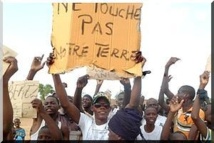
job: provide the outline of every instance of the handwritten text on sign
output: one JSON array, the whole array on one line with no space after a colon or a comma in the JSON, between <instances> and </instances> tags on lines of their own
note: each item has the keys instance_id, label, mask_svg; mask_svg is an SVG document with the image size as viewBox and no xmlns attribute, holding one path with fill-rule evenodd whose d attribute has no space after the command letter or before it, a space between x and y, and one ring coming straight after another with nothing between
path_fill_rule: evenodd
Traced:
<instances>
[{"instance_id":1,"label":"handwritten text on sign","mask_svg":"<svg viewBox=\"0 0 214 143\"><path fill-rule=\"evenodd\" d=\"M141 10L142 4L134 3L135 4L129 3L120 4L114 3L53 3L53 10L54 11L53 18L53 26L52 37L51 41L54 48L55 61L49 72L53 73L59 73L71 70L77 67L93 64L98 67L108 70L113 70L116 72L125 72L126 70L135 66L135 62L131 59L133 52L139 50L140 46L140 25Z\"/></svg>"},{"instance_id":2,"label":"handwritten text on sign","mask_svg":"<svg viewBox=\"0 0 214 143\"><path fill-rule=\"evenodd\" d=\"M36 98L37 98L38 90L39 86L39 82L37 81L14 81L16 82L12 82L9 86L9 93L13 108L14 113L14 117L32 118L36 117L36 111L31 106L31 101Z\"/></svg>"}]
</instances>

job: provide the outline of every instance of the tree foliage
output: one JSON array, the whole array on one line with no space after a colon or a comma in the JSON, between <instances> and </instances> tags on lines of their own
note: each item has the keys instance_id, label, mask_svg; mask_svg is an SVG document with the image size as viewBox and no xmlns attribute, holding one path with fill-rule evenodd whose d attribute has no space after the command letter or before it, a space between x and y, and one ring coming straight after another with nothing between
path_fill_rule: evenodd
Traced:
<instances>
[{"instance_id":1,"label":"tree foliage","mask_svg":"<svg viewBox=\"0 0 214 143\"><path fill-rule=\"evenodd\" d=\"M53 93L54 92L53 88L50 84L42 85L44 84L39 84L39 91L38 91L40 95L40 99L44 101L46 96Z\"/></svg>"}]
</instances>

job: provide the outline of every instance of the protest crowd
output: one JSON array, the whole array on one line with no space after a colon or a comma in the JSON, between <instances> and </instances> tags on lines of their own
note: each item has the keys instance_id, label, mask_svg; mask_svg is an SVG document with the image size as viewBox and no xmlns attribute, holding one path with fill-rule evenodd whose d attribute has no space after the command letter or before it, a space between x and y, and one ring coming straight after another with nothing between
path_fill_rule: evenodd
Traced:
<instances>
[{"instance_id":1,"label":"protest crowd","mask_svg":"<svg viewBox=\"0 0 214 143\"><path fill-rule=\"evenodd\" d=\"M141 94L141 83L142 77L135 77L133 87L131 87L129 78L123 78L119 81L124 87L124 91L116 95L116 105L112 105L110 97L106 92L98 91L104 81L98 80L94 95L87 94L82 97L82 90L87 84L89 76L85 75L79 78L76 82L76 88L74 96L67 95L64 85L60 78L60 74L52 74L55 90L53 94L46 97L44 103L39 99L34 99L31 103L33 108L37 109L37 117L32 119L33 123L30 132L30 139L33 140L84 140L135 140L139 141L162 140L198 140L205 142L211 140L211 130L213 130L211 123L211 104L205 88L209 80L209 72L205 71L200 75L199 84L197 91L190 85L184 85L179 88L177 94L173 94L168 87L169 82L172 78L168 74L169 68L180 59L172 56L166 64L158 100L151 97L144 103L144 98ZM25 130L20 127L20 121L17 117L13 122L13 110L8 91L8 83L10 79L18 70L18 66L16 58L12 57L6 57L3 61L10 64L3 76L3 136L4 140L25 140ZM43 57L34 57L32 64L26 80L33 80L37 72L43 69L44 65L50 66L54 63L53 54L50 54L45 63L41 62ZM135 62L141 62L146 65L146 59L138 52L135 58ZM164 94L169 98L168 103L164 99ZM59 110L61 108L64 110Z\"/></svg>"},{"instance_id":2,"label":"protest crowd","mask_svg":"<svg viewBox=\"0 0 214 143\"><path fill-rule=\"evenodd\" d=\"M31 140L26 140L26 131L22 127L22 123L20 119L14 116L14 111L9 92L9 82L12 76L17 72L19 68L17 59L13 56L8 56L3 58L3 62L9 65L1 78L3 87L3 142L12 141L17 142L32 141L41 142L46 141L57 142L62 140L67 141L116 141L120 142L127 141L145 142L158 141L165 141L172 142L176 140L185 141L207 142L211 141L211 131L213 131L213 127L211 123L211 101L205 88L209 81L210 71L206 70L198 76L198 87L196 88L190 85L182 85L177 91L177 93L172 93L169 88L169 84L172 77L169 73L171 66L181 59L178 57L170 57L163 67L165 68L160 87L158 99L153 98L155 95L149 95L150 99L146 99L141 93L141 82L151 72L142 70L147 61L146 56L139 50L133 50L133 56L129 59L126 58L128 51L123 50L120 56L127 60L141 65L140 69L142 74L133 77L133 84L131 84L131 78L122 77L114 82L120 82L123 87L123 91L116 95L111 95L111 90L100 91L101 86L105 80L96 79L98 84L94 88L95 93L91 93L83 94L84 87L89 86L87 81L91 78L88 74L80 76L77 81L71 81L76 83L74 95L70 95L66 90L67 85L60 79L60 73L47 73L47 76L52 76L54 88L54 92L46 96L44 101L38 98L33 99L30 104L32 108L36 110L36 117L32 118L32 123L29 136ZM45 65L50 69L57 61L56 56L53 50L43 63L43 56L40 57L34 56L25 80L31 81L36 80L35 77L38 72L42 71ZM106 53L106 49L111 50L105 47L100 51L100 57L105 58ZM119 50L115 49L110 55L118 57ZM137 19L138 14L140 9L138 8L132 17ZM112 103L112 96L115 96L116 100L115 104ZM78 56L78 51L74 48L72 52ZM86 54L86 47L83 47L82 54ZM72 10L79 11L77 4ZM126 15L130 15L128 6ZM90 23L83 21L87 24Z\"/></svg>"}]
</instances>

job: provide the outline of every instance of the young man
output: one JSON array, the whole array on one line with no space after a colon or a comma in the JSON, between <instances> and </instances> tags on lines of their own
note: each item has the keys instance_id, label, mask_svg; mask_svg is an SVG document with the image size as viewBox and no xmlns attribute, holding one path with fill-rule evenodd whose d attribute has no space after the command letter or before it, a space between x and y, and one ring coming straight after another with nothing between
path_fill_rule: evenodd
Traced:
<instances>
[{"instance_id":1,"label":"young man","mask_svg":"<svg viewBox=\"0 0 214 143\"><path fill-rule=\"evenodd\" d=\"M32 107L37 109L37 118L35 118L33 119L33 123L30 131L31 139L32 140L37 140L39 131L41 128L42 127L47 124L52 124L47 121L49 120L45 120L44 115L46 115L46 114L51 117L53 121L57 124L59 128L62 133L63 139L65 140L69 140L69 131L68 126L66 120L63 120L60 115L58 111L59 107L59 103L58 99L54 96L49 96L45 99L44 103L44 107L43 108L42 102L38 99L34 99L32 102Z\"/></svg>"},{"instance_id":2,"label":"young man","mask_svg":"<svg viewBox=\"0 0 214 143\"><path fill-rule=\"evenodd\" d=\"M141 126L141 131L146 141L147 140L160 140L160 138L162 130L162 126L156 124L157 116L158 118L158 113L157 109L153 106L147 106L145 110L145 112L144 119L146 123ZM138 140L140 139L138 136Z\"/></svg>"},{"instance_id":3,"label":"young man","mask_svg":"<svg viewBox=\"0 0 214 143\"><path fill-rule=\"evenodd\" d=\"M63 138L61 130L58 128L61 126L61 122L58 122L51 117L47 112L52 112L50 108L48 110L42 105L42 101L38 99L34 99L32 102L32 107L36 109L38 114L38 122L37 122L34 121L33 127L31 131L31 140L35 141L36 140L62 140ZM32 132L38 127L39 127L36 132L32 134ZM42 121L40 125L37 123L40 123L41 119ZM42 129L46 128L45 129L45 130Z\"/></svg>"}]
</instances>

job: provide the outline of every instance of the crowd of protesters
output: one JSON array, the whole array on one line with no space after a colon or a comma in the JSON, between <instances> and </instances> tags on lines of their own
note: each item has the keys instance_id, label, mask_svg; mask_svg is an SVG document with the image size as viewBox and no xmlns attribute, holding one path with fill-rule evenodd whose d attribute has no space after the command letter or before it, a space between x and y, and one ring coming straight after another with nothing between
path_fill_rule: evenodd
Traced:
<instances>
[{"instance_id":1,"label":"crowd of protesters","mask_svg":"<svg viewBox=\"0 0 214 143\"><path fill-rule=\"evenodd\" d=\"M211 123L211 104L205 88L209 80L210 73L206 70L199 76L198 89L193 88L191 85L182 85L176 94L172 93L169 88L169 83L172 77L168 73L170 67L180 59L172 56L166 64L158 99L154 99L152 94L145 103L144 98L141 94L141 82L143 78L139 76L135 77L132 86L129 79L121 78L120 82L123 86L124 90L116 96L116 105L111 105L111 99L110 92L103 92L99 89L105 81L97 80L97 85L95 88L95 93L89 93L82 96L82 92L84 88L88 83L89 75L84 75L77 80L75 92L72 97L66 93L66 85L61 81L60 74L47 74L47 76L52 76L55 89L54 93L46 98L44 102L39 99L35 99L31 102L33 108L37 109L37 117L32 119L33 121L30 132L30 140L34 141L49 140L53 141L64 140L99 140L103 141L110 140L133 140L145 142L149 141L172 140L192 140L200 142L207 142L211 140L211 131L213 131L213 127ZM25 130L21 128L19 119L13 119L13 110L8 91L8 83L10 79L18 70L18 63L15 57L6 57L3 61L10 64L8 68L1 79L3 84L3 140L25 140ZM32 64L26 79L33 80L37 72L43 69L46 64L49 68L54 62L53 54L50 54L45 63L41 61L43 57L34 57ZM146 64L146 60L141 54L141 52L136 52L135 59L135 63L142 63L142 67ZM164 97L166 95L168 99L167 102Z\"/></svg>"}]
</instances>

